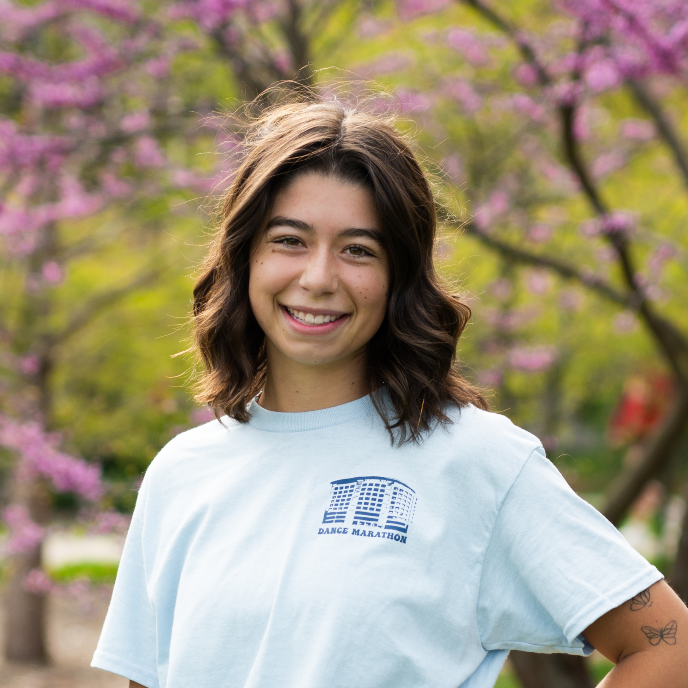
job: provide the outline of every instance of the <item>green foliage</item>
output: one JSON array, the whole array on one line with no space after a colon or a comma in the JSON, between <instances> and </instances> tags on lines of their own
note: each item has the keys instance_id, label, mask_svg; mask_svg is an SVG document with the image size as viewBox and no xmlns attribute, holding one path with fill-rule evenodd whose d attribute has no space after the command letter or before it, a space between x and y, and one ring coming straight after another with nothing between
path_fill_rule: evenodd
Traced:
<instances>
[{"instance_id":1,"label":"green foliage","mask_svg":"<svg viewBox=\"0 0 688 688\"><path fill-rule=\"evenodd\" d=\"M109 563L84 562L76 564L68 564L49 571L50 576L55 582L64 584L83 579L87 580L90 584L114 584L118 568L117 564Z\"/></svg>"}]
</instances>

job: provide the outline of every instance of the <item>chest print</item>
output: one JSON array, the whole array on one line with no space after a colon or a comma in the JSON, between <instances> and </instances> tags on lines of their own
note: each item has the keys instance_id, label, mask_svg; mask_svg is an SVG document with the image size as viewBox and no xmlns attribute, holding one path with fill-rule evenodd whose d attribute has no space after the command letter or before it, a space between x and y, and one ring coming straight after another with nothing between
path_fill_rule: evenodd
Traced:
<instances>
[{"instance_id":1,"label":"chest print","mask_svg":"<svg viewBox=\"0 0 688 688\"><path fill-rule=\"evenodd\" d=\"M324 512L323 525L318 531L318 535L331 534L384 538L405 544L409 527L413 520L417 500L415 491L405 483L389 478L377 476L365 476L339 480L331 482L330 501L328 509Z\"/></svg>"}]
</instances>

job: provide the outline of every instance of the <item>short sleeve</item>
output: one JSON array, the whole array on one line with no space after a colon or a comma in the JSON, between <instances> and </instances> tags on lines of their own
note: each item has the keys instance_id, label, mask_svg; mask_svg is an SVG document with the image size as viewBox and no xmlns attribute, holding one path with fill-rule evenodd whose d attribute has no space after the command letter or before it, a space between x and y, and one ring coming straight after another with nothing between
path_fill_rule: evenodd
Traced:
<instances>
[{"instance_id":1,"label":"short sleeve","mask_svg":"<svg viewBox=\"0 0 688 688\"><path fill-rule=\"evenodd\" d=\"M478 601L477 618L481 643L486 650L517 650L546 653L590 654L594 648L580 635L596 619L662 578L662 574L633 549L607 519L575 493L539 447L533 451L502 502L484 560Z\"/></svg>"},{"instance_id":2,"label":"short sleeve","mask_svg":"<svg viewBox=\"0 0 688 688\"><path fill-rule=\"evenodd\" d=\"M148 483L144 478L138 497L123 551L110 604L102 632L91 665L123 676L150 688L158 688L156 629L155 611L148 596L144 559L143 537Z\"/></svg>"}]
</instances>

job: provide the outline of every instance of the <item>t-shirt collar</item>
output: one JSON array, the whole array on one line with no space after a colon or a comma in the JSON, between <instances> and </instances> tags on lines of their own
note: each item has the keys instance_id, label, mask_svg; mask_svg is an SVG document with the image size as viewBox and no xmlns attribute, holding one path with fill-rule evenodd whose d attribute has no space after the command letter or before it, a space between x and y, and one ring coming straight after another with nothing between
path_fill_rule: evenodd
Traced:
<instances>
[{"instance_id":1,"label":"t-shirt collar","mask_svg":"<svg viewBox=\"0 0 688 688\"><path fill-rule=\"evenodd\" d=\"M346 423L361 417L370 416L376 412L369 395L368 395L347 403L332 407L312 411L295 413L270 411L263 408L257 403L257 398L252 399L248 407L248 411L251 417L249 423L251 427L260 430L274 432L296 432L314 430Z\"/></svg>"}]
</instances>

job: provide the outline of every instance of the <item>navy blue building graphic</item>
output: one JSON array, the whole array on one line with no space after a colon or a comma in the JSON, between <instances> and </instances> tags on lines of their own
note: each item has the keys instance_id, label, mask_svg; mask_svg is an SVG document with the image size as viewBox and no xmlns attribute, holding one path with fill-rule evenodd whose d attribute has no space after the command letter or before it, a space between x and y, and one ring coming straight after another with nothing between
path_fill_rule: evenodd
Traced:
<instances>
[{"instance_id":1,"label":"navy blue building graphic","mask_svg":"<svg viewBox=\"0 0 688 688\"><path fill-rule=\"evenodd\" d=\"M361 526L377 528L406 534L415 514L416 498L415 491L407 485L394 479L377 476L365 476L333 481L331 485L330 506L324 513L323 524L341 524L346 527L353 526Z\"/></svg>"}]
</instances>

